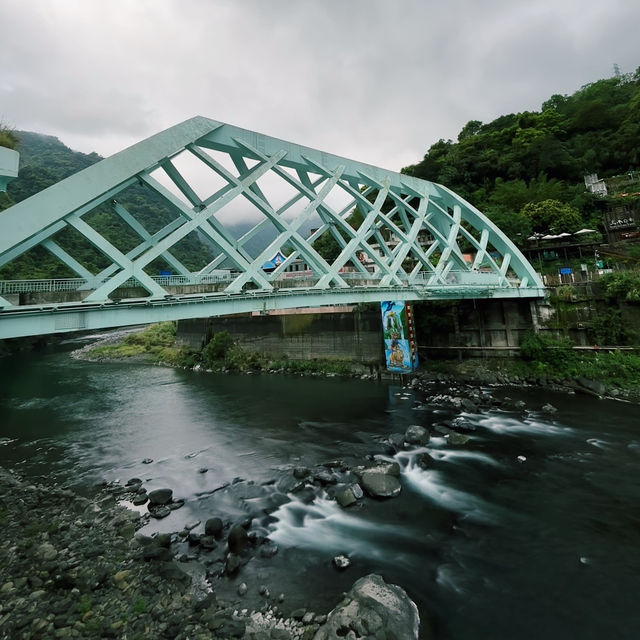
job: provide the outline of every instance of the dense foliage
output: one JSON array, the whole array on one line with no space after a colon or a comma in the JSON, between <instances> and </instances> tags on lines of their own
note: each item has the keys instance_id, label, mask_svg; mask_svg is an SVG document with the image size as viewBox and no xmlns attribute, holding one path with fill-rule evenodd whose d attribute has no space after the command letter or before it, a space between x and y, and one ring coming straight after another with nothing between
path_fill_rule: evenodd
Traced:
<instances>
[{"instance_id":1,"label":"dense foliage","mask_svg":"<svg viewBox=\"0 0 640 640\"><path fill-rule=\"evenodd\" d=\"M7 194L0 201L0 211L33 195L61 180L96 163L102 159L97 153L85 154L71 150L54 137L18 130L15 134L19 142L17 149L20 153L20 172L18 178L9 184ZM118 195L118 201L151 233L155 233L177 216L159 196L147 188L137 185ZM43 248L35 248L7 265L0 270L0 279L44 278L49 277L75 277L74 273ZM114 213L109 205L103 204L85 216L85 220L120 250L126 253L140 242L140 238ZM54 236L56 241L91 272L97 273L111 262L86 241L81 235L67 227ZM192 233L178 244L174 253L187 267L194 270L204 266L211 254L210 248L204 245L196 233ZM162 260L158 260L151 264L150 273L169 268Z\"/></svg>"},{"instance_id":2,"label":"dense foliage","mask_svg":"<svg viewBox=\"0 0 640 640\"><path fill-rule=\"evenodd\" d=\"M14 150L18 144L18 138L15 134L13 130L6 126L0 123L0 147L3 147Z\"/></svg>"},{"instance_id":3,"label":"dense foliage","mask_svg":"<svg viewBox=\"0 0 640 640\"><path fill-rule=\"evenodd\" d=\"M526 204L552 200L572 207L581 213L580 221L572 220L568 227L594 223L590 218L596 211L595 199L585 192L583 178L584 174L597 172L600 178L613 176L637 168L640 164L640 69L634 73L602 80L586 85L571 96L555 95L543 103L541 110L501 116L488 124L473 120L465 125L455 141L441 140L431 146L421 162L403 169L407 174L444 184L486 213L514 240L521 239L538 226L525 209ZM562 228L555 231L573 231Z\"/></svg>"},{"instance_id":4,"label":"dense foliage","mask_svg":"<svg viewBox=\"0 0 640 640\"><path fill-rule=\"evenodd\" d=\"M524 335L521 340L520 347L520 355L524 360L550 363L557 364L565 361L570 353L571 347L571 341L565 338L558 339L546 333L537 333L531 332Z\"/></svg>"},{"instance_id":5,"label":"dense foliage","mask_svg":"<svg viewBox=\"0 0 640 640\"><path fill-rule=\"evenodd\" d=\"M611 301L622 301L634 303L640 303L640 273L633 271L627 272L620 272L608 274L601 279L600 283L604 290L605 296Z\"/></svg>"}]
</instances>

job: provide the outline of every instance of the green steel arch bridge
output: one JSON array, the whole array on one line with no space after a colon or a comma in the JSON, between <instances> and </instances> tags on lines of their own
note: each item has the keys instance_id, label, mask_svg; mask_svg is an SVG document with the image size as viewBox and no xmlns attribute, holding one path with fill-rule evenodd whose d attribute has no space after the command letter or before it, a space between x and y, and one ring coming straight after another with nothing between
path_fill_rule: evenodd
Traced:
<instances>
[{"instance_id":1,"label":"green steel arch bridge","mask_svg":"<svg viewBox=\"0 0 640 640\"><path fill-rule=\"evenodd\" d=\"M315 150L203 117L195 117L140 142L73 175L0 213L0 268L40 246L53 255L75 277L52 279L0 281L0 338L91 330L161 321L286 309L396 300L412 301L461 298L536 298L545 295L541 279L514 244L482 213L444 186ZM152 195L171 215L155 228L141 222L133 207L122 204L132 187ZM174 250L190 234L196 234L200 243L208 248L198 269L187 269ZM111 216L128 229L128 245L122 246L104 230L105 216ZM85 245L100 255L103 267L90 269L76 248ZM335 239L337 257L327 261L318 249L326 232ZM234 222L239 218L252 221L239 232ZM355 207L360 211L359 224L352 224ZM94 223L99 210L102 227Z\"/></svg>"}]
</instances>

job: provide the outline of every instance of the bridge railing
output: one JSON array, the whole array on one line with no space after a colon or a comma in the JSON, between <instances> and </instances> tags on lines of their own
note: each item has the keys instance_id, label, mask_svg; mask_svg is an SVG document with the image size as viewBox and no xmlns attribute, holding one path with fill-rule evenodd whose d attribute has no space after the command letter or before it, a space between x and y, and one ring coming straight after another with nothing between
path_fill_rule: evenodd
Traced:
<instances>
[{"instance_id":1,"label":"bridge railing","mask_svg":"<svg viewBox=\"0 0 640 640\"><path fill-rule=\"evenodd\" d=\"M95 288L109 279L103 279L92 281L82 278L63 278L58 279L16 280L0 281L0 295L26 293L76 291L82 289ZM232 281L234 276L230 274L207 274L203 275L191 274L192 275L151 276L161 286L179 286L203 284L211 284ZM141 286L136 279L132 278L122 283L121 288L133 288Z\"/></svg>"},{"instance_id":2,"label":"bridge railing","mask_svg":"<svg viewBox=\"0 0 640 640\"><path fill-rule=\"evenodd\" d=\"M93 289L107 280L102 279L91 282L82 278L62 278L60 279L14 280L0 281L0 295L26 293L63 292ZM182 286L230 283L238 275L234 273L194 274L185 275L167 275L151 276L162 287L178 287ZM500 285L500 277L495 273L451 271L444 279L444 285L483 285L492 287ZM275 288L296 286L296 282L301 288L310 288L315 284L316 278L313 273L299 272L286 272L273 282ZM375 274L365 274L358 272L340 273L342 279L351 283L351 286L377 286L383 276ZM428 285L432 274L421 273L411 279L411 285ZM121 288L136 288L141 286L136 279L132 278L120 285ZM410 276L405 276L400 279L408 283Z\"/></svg>"},{"instance_id":3,"label":"bridge railing","mask_svg":"<svg viewBox=\"0 0 640 640\"><path fill-rule=\"evenodd\" d=\"M7 294L14 294L32 292L48 292L75 291L88 284L88 280L81 278L68 278L64 279L50 279L28 280L22 280L0 281L0 295Z\"/></svg>"}]
</instances>

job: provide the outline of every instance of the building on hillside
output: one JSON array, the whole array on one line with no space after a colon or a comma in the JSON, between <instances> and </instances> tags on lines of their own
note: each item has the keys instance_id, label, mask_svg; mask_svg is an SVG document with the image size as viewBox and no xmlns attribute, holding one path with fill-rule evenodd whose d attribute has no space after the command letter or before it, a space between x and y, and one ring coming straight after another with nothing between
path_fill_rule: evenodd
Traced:
<instances>
[{"instance_id":1,"label":"building on hillside","mask_svg":"<svg viewBox=\"0 0 640 640\"><path fill-rule=\"evenodd\" d=\"M601 197L604 216L604 225L608 244L640 238L640 175L636 170L624 174L604 179L598 179L597 174L585 175L585 185L589 191Z\"/></svg>"},{"instance_id":2,"label":"building on hillside","mask_svg":"<svg viewBox=\"0 0 640 640\"><path fill-rule=\"evenodd\" d=\"M604 179L599 179L596 173L592 173L584 176L585 185L588 191L596 195L603 196L607 196L607 187L606 183Z\"/></svg>"},{"instance_id":3,"label":"building on hillside","mask_svg":"<svg viewBox=\"0 0 640 640\"><path fill-rule=\"evenodd\" d=\"M640 237L640 193L634 197L613 199L606 204L605 217L605 226L608 242L613 243L619 242Z\"/></svg>"}]
</instances>

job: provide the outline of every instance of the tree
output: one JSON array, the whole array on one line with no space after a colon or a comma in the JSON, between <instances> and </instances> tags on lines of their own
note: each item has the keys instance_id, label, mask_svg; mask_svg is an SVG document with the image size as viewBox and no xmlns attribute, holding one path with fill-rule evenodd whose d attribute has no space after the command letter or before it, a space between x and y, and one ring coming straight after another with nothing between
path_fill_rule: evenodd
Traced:
<instances>
[{"instance_id":1,"label":"tree","mask_svg":"<svg viewBox=\"0 0 640 640\"><path fill-rule=\"evenodd\" d=\"M534 231L548 233L574 232L582 225L582 219L579 211L572 206L553 199L548 199L540 202L527 204L521 209L521 214L530 220L531 226Z\"/></svg>"},{"instance_id":2,"label":"tree","mask_svg":"<svg viewBox=\"0 0 640 640\"><path fill-rule=\"evenodd\" d=\"M481 130L482 126L482 122L478 120L471 120L463 127L458 136L458 140L459 142L467 138L478 134Z\"/></svg>"},{"instance_id":3,"label":"tree","mask_svg":"<svg viewBox=\"0 0 640 640\"><path fill-rule=\"evenodd\" d=\"M4 147L13 150L15 150L19 143L19 139L13 131L13 130L6 126L0 123L0 147Z\"/></svg>"}]
</instances>

